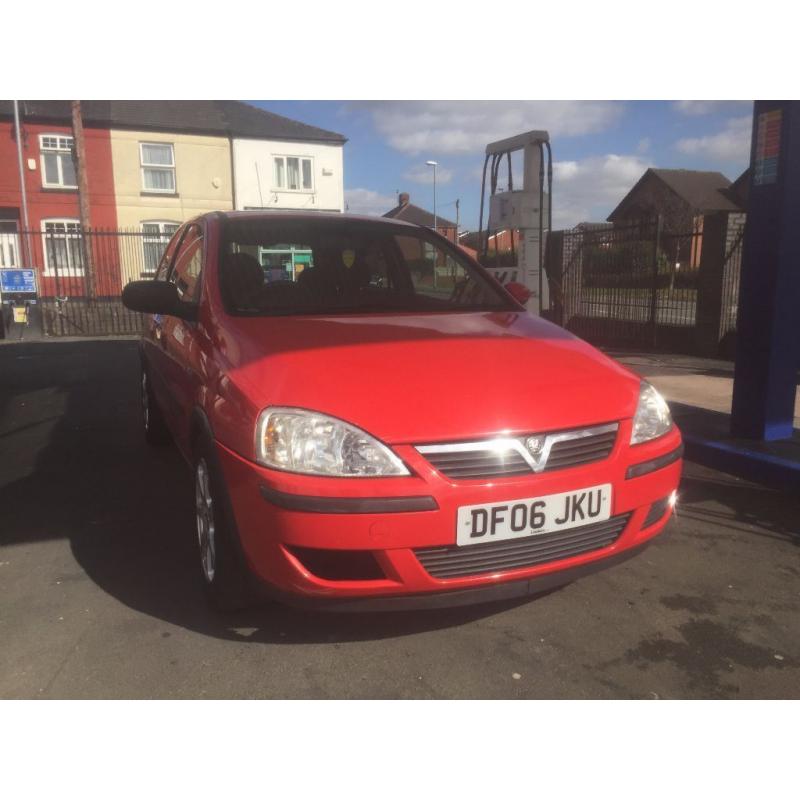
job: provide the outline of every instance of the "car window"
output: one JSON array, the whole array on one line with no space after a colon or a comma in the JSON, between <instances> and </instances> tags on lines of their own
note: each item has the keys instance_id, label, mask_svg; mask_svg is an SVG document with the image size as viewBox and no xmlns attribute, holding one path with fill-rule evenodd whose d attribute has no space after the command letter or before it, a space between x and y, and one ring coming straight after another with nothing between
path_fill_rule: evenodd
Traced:
<instances>
[{"instance_id":1,"label":"car window","mask_svg":"<svg viewBox=\"0 0 800 800\"><path fill-rule=\"evenodd\" d=\"M294 221L257 219L253 220L228 220L223 226L219 271L220 291L230 314L310 314L477 310L516 310L507 296L483 272L461 253L424 229L349 220Z\"/></svg>"},{"instance_id":2,"label":"car window","mask_svg":"<svg viewBox=\"0 0 800 800\"><path fill-rule=\"evenodd\" d=\"M203 237L199 228L193 226L187 231L176 256L174 266L169 276L169 281L175 284L181 301L188 303L197 303L200 297L203 254Z\"/></svg>"},{"instance_id":3,"label":"car window","mask_svg":"<svg viewBox=\"0 0 800 800\"><path fill-rule=\"evenodd\" d=\"M467 270L464 264L458 261L449 253L416 236L397 236L396 241L405 261L408 265L415 292L432 297L439 297L449 292L452 300L459 302L481 302L484 289L482 283L472 279L474 270Z\"/></svg>"},{"instance_id":4,"label":"car window","mask_svg":"<svg viewBox=\"0 0 800 800\"><path fill-rule=\"evenodd\" d=\"M185 228L182 227L177 230L168 243L162 256L153 279L164 281L166 280L173 257L183 235Z\"/></svg>"}]
</instances>

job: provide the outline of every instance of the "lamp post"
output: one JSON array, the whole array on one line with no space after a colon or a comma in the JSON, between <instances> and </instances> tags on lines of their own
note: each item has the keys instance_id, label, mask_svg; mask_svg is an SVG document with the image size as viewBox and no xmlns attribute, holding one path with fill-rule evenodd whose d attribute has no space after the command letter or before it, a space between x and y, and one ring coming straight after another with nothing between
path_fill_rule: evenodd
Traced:
<instances>
[{"instance_id":1,"label":"lamp post","mask_svg":"<svg viewBox=\"0 0 800 800\"><path fill-rule=\"evenodd\" d=\"M436 195L436 172L437 162L429 159L426 164L433 167L433 212L434 222L433 229L435 233L437 230ZM435 248L434 250L433 267L433 286L435 289L437 285L436 264L437 256Z\"/></svg>"},{"instance_id":2,"label":"lamp post","mask_svg":"<svg viewBox=\"0 0 800 800\"><path fill-rule=\"evenodd\" d=\"M438 230L437 229L436 197L436 169L438 162L431 160L427 160L426 164L433 167L433 201L434 231Z\"/></svg>"}]
</instances>

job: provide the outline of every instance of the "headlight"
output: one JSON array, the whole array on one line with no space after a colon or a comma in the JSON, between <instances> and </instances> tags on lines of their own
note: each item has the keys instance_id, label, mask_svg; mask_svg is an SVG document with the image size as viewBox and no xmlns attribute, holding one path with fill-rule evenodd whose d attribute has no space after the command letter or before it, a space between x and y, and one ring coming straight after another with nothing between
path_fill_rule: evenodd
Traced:
<instances>
[{"instance_id":1,"label":"headlight","mask_svg":"<svg viewBox=\"0 0 800 800\"><path fill-rule=\"evenodd\" d=\"M411 474L401 460L384 445L363 431L343 421L318 413L301 409L272 407L265 409L259 416L256 431L256 461L268 467L290 471L317 475L347 477L398 476Z\"/></svg>"},{"instance_id":2,"label":"headlight","mask_svg":"<svg viewBox=\"0 0 800 800\"><path fill-rule=\"evenodd\" d=\"M631 440L632 445L652 440L667 433L672 428L672 419L667 403L654 387L644 380L641 384L637 409L633 421Z\"/></svg>"}]
</instances>

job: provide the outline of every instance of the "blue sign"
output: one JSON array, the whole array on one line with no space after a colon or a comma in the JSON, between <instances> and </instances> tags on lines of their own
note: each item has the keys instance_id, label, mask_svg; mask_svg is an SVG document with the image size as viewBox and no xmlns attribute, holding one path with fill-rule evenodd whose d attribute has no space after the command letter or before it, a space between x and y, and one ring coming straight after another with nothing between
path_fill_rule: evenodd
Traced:
<instances>
[{"instance_id":1,"label":"blue sign","mask_svg":"<svg viewBox=\"0 0 800 800\"><path fill-rule=\"evenodd\" d=\"M0 269L0 292L7 293L36 293L36 283L34 269Z\"/></svg>"}]
</instances>

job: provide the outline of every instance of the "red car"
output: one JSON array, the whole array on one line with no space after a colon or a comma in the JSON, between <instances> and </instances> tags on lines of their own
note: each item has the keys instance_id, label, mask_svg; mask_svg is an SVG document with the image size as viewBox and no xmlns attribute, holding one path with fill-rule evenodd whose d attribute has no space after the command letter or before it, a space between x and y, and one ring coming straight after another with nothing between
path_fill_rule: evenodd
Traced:
<instances>
[{"instance_id":1,"label":"red car","mask_svg":"<svg viewBox=\"0 0 800 800\"><path fill-rule=\"evenodd\" d=\"M664 401L648 383L567 331L525 311L519 285L504 289L459 248L432 231L399 221L315 213L237 212L207 214L183 225L169 243L154 280L130 283L122 295L127 307L148 314L141 346L141 388L145 436L152 443L173 439L194 470L199 563L209 597L220 608L244 605L255 584L290 602L345 609L457 605L538 593L633 555L662 530L671 514L681 471L682 442Z\"/></svg>"}]
</instances>

